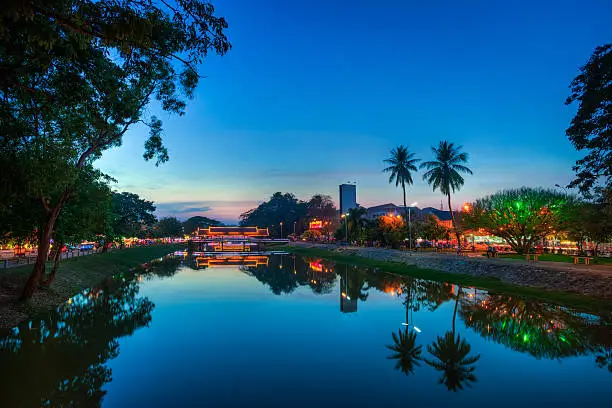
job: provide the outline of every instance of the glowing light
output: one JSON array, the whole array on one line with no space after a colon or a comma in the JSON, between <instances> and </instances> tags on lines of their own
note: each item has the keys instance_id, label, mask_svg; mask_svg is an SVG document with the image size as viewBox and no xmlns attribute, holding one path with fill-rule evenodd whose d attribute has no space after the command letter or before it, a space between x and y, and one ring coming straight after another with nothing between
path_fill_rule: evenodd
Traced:
<instances>
[{"instance_id":1,"label":"glowing light","mask_svg":"<svg viewBox=\"0 0 612 408\"><path fill-rule=\"evenodd\" d=\"M419 328L415 326L414 329L416 331L419 333L421 333L421 329L419 329Z\"/></svg>"},{"instance_id":2,"label":"glowing light","mask_svg":"<svg viewBox=\"0 0 612 408\"><path fill-rule=\"evenodd\" d=\"M322 228L323 226L323 222L319 220L314 220L309 223L309 228L312 229L317 230Z\"/></svg>"}]
</instances>

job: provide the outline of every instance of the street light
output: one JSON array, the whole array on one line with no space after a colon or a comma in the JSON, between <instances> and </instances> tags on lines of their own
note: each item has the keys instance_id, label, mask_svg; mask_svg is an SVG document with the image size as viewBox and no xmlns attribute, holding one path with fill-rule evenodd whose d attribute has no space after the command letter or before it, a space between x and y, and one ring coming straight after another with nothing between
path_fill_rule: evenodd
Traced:
<instances>
[{"instance_id":1,"label":"street light","mask_svg":"<svg viewBox=\"0 0 612 408\"><path fill-rule=\"evenodd\" d=\"M293 231L295 237L296 234L296 223L298 222L294 221L294 233Z\"/></svg>"},{"instance_id":2,"label":"street light","mask_svg":"<svg viewBox=\"0 0 612 408\"><path fill-rule=\"evenodd\" d=\"M342 216L340 217L343 218L345 222L346 232L345 238L347 243L348 243L348 213L340 215Z\"/></svg>"},{"instance_id":3,"label":"street light","mask_svg":"<svg viewBox=\"0 0 612 408\"><path fill-rule=\"evenodd\" d=\"M415 202L408 207L408 217L409 235L409 250L411 254L411 243L412 239L411 230L411 207L415 206L419 203Z\"/></svg>"},{"instance_id":4,"label":"street light","mask_svg":"<svg viewBox=\"0 0 612 408\"><path fill-rule=\"evenodd\" d=\"M282 240L283 236L283 222L280 222L280 237Z\"/></svg>"}]
</instances>

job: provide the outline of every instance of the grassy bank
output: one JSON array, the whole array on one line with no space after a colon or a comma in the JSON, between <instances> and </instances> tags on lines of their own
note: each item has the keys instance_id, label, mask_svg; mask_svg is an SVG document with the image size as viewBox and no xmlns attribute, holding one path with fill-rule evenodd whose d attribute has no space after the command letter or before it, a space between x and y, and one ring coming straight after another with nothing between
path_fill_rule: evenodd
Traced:
<instances>
[{"instance_id":1,"label":"grassy bank","mask_svg":"<svg viewBox=\"0 0 612 408\"><path fill-rule=\"evenodd\" d=\"M537 258L541 261L549 261L554 262L569 263L573 264L574 260L574 256L559 254L539 254ZM591 257L590 264L605 265L612 265L612 258L595 258ZM504 258L518 259L525 260L525 255L511 254L513 255L504 255ZM581 263L585 262L581 259Z\"/></svg>"},{"instance_id":2,"label":"grassy bank","mask_svg":"<svg viewBox=\"0 0 612 408\"><path fill-rule=\"evenodd\" d=\"M462 274L456 274L430 269L426 269L398 262L382 261L351 255L346 255L319 248L306 248L290 246L282 246L274 249L285 250L299 255L310 256L315 256L342 263L379 269L385 272L406 275L437 281L448 282L466 286L470 286L491 291L500 292L511 295L517 295L573 307L585 311L593 312L612 311L612 300L595 298L579 294L567 292L552 291L530 287L510 284L494 278L480 277Z\"/></svg>"},{"instance_id":3,"label":"grassy bank","mask_svg":"<svg viewBox=\"0 0 612 408\"><path fill-rule=\"evenodd\" d=\"M97 285L117 272L124 271L153 259L161 257L176 250L183 249L184 245L154 245L117 250L102 254L96 254L63 260L54 281L48 290L38 290L28 302L18 302L17 300L34 265L26 265L9 269L4 272L0 272L0 327L11 327L32 316L53 309L65 301L83 290ZM52 264L48 263L47 268L52 268Z\"/></svg>"}]
</instances>

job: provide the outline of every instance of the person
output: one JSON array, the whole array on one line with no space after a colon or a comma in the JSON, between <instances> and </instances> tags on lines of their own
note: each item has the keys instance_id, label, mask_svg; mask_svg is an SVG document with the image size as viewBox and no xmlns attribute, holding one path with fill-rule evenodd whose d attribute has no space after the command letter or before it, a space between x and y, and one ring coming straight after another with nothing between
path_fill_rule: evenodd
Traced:
<instances>
[{"instance_id":1,"label":"person","mask_svg":"<svg viewBox=\"0 0 612 408\"><path fill-rule=\"evenodd\" d=\"M457 254L460 255L461 253L461 246L459 243L457 246Z\"/></svg>"}]
</instances>

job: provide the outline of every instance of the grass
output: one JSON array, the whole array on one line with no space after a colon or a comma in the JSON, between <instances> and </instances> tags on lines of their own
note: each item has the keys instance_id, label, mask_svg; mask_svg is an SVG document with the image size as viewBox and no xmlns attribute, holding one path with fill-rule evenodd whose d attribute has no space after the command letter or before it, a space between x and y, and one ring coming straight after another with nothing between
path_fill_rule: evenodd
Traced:
<instances>
[{"instance_id":1,"label":"grass","mask_svg":"<svg viewBox=\"0 0 612 408\"><path fill-rule=\"evenodd\" d=\"M503 292L507 294L522 296L573 307L584 311L597 312L612 310L612 300L595 298L575 293L556 291L552 291L506 283L498 279L487 277L481 277L462 274L456 274L430 269L420 268L415 266L397 262L375 260L357 256L340 254L327 250L315 248L305 248L289 246L285 246L276 248L300 255L313 256L324 258L341 263L380 269L386 272L412 276L429 280L439 281L480 288L493 292Z\"/></svg>"},{"instance_id":2,"label":"grass","mask_svg":"<svg viewBox=\"0 0 612 408\"><path fill-rule=\"evenodd\" d=\"M36 291L31 299L26 302L18 302L18 298L33 268L33 264L20 266L0 271L0 328L13 327L22 321L54 309L69 298L79 293L84 289L97 286L107 279L111 278L115 273L127 271L133 267L166 255L179 249L183 249L185 245L156 245L123 249L101 254L95 254L62 260L55 279L49 289ZM47 263L48 272L52 267L52 263ZM16 309L19 313L13 313Z\"/></svg>"},{"instance_id":3,"label":"grass","mask_svg":"<svg viewBox=\"0 0 612 408\"><path fill-rule=\"evenodd\" d=\"M574 257L569 255L559 254L538 254L538 260L543 261L548 261L566 263L574 263ZM612 265L612 258L595 258L591 257L590 263L600 265ZM504 255L503 258L518 259L525 260L525 255L514 254L510 255ZM582 259L581 262L585 262Z\"/></svg>"}]
</instances>

